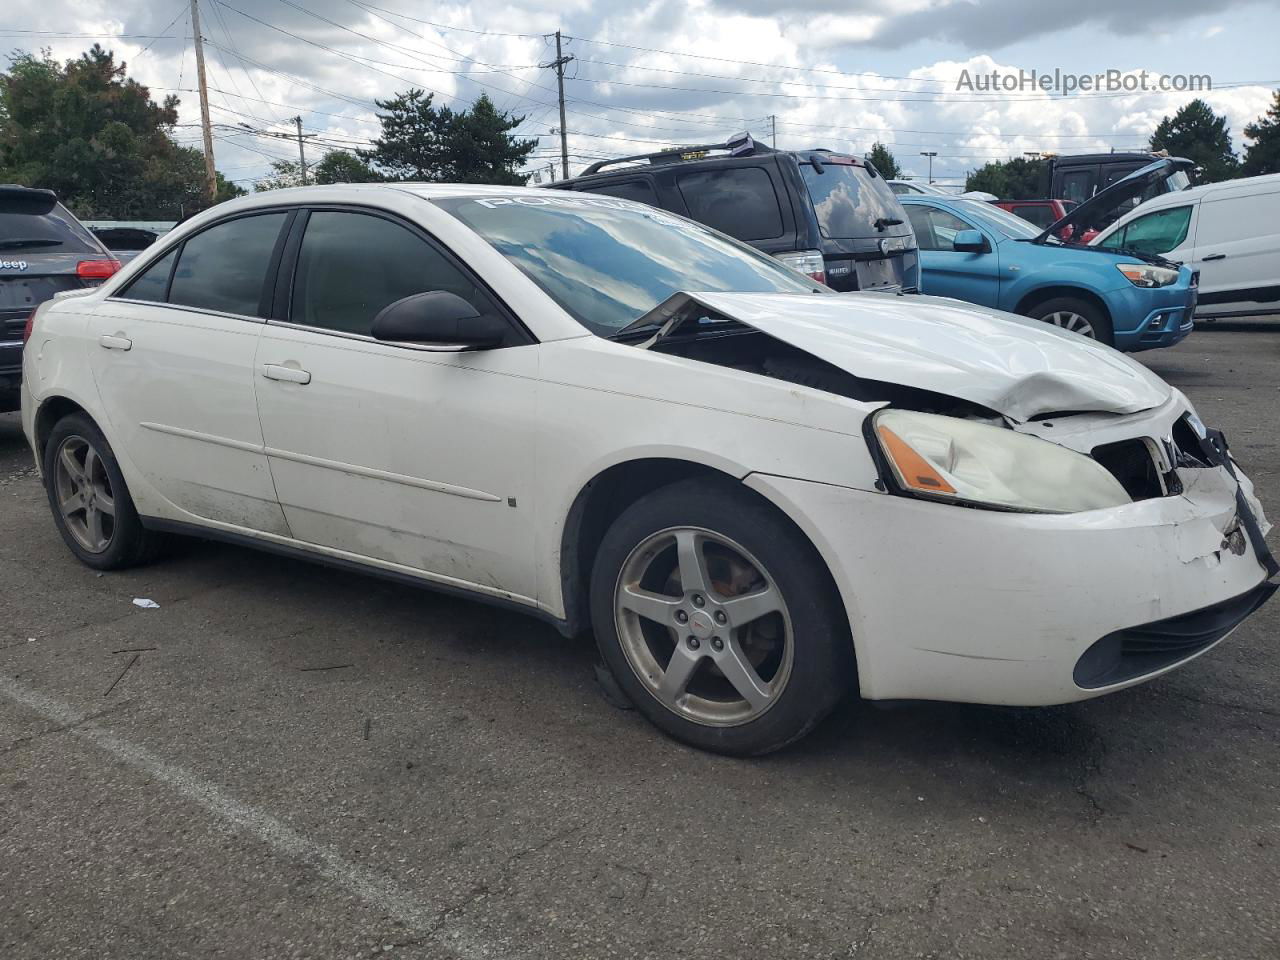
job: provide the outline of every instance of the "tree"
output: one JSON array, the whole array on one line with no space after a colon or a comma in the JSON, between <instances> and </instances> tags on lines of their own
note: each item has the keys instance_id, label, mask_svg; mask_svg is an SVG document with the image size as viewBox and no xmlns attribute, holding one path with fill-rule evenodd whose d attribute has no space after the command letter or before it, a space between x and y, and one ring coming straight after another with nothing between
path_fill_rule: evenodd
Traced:
<instances>
[{"instance_id":1,"label":"tree","mask_svg":"<svg viewBox=\"0 0 1280 960\"><path fill-rule=\"evenodd\" d=\"M1242 168L1243 176L1253 176L1272 173L1280 173L1280 89L1273 93L1273 101L1264 115L1244 127L1244 137L1252 142L1246 145Z\"/></svg>"},{"instance_id":2,"label":"tree","mask_svg":"<svg viewBox=\"0 0 1280 960\"><path fill-rule=\"evenodd\" d=\"M78 58L59 63L48 54L16 53L6 74L0 74L0 180L53 189L76 214L87 219L179 219L208 204L201 195L204 176L202 157L199 152L178 146L170 136L177 121L178 98L171 95L158 104L152 101L149 89L126 76L126 64L115 62L113 53L96 45ZM239 189L222 181L221 196L231 195Z\"/></svg>"},{"instance_id":3,"label":"tree","mask_svg":"<svg viewBox=\"0 0 1280 960\"><path fill-rule=\"evenodd\" d=\"M385 179L364 160L349 152L340 150L330 150L313 168L313 182L320 184L357 183L379 182Z\"/></svg>"},{"instance_id":4,"label":"tree","mask_svg":"<svg viewBox=\"0 0 1280 960\"><path fill-rule=\"evenodd\" d=\"M384 101L375 101L380 110L381 134L370 150L357 150L358 157L384 172L392 179L404 180L523 184L528 176L516 173L515 168L523 163L536 145L536 140L520 140L509 133L525 119L498 110L484 94L469 109L458 112L448 107L434 107L433 96L415 88Z\"/></svg>"},{"instance_id":5,"label":"tree","mask_svg":"<svg viewBox=\"0 0 1280 960\"><path fill-rule=\"evenodd\" d=\"M894 156L884 144L877 140L865 157L885 179L899 179L901 175L901 170Z\"/></svg>"},{"instance_id":6,"label":"tree","mask_svg":"<svg viewBox=\"0 0 1280 960\"><path fill-rule=\"evenodd\" d=\"M1186 104L1171 117L1163 117L1149 141L1152 151L1166 150L1170 155L1192 160L1200 169L1197 182L1208 183L1229 179L1238 175L1239 163L1233 148L1226 117L1217 115L1204 100L1197 98Z\"/></svg>"},{"instance_id":7,"label":"tree","mask_svg":"<svg viewBox=\"0 0 1280 960\"><path fill-rule=\"evenodd\" d=\"M969 174L966 180L966 191L983 191L993 194L1002 199L1036 199L1044 197L1047 192L1047 165L1043 159L1037 158L1013 157L1006 161L991 161Z\"/></svg>"},{"instance_id":8,"label":"tree","mask_svg":"<svg viewBox=\"0 0 1280 960\"><path fill-rule=\"evenodd\" d=\"M330 150L316 163L308 166L308 182L315 184L358 183L377 182L385 179L364 160L344 150ZM299 161L285 160L271 161L271 173L254 184L255 191L265 191L299 186L303 185Z\"/></svg>"}]
</instances>

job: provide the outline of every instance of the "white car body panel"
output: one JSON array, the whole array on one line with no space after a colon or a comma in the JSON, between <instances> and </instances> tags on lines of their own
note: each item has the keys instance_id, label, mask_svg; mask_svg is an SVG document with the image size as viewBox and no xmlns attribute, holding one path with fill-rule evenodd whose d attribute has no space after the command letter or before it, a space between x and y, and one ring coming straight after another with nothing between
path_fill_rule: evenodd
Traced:
<instances>
[{"instance_id":1,"label":"white car body panel","mask_svg":"<svg viewBox=\"0 0 1280 960\"><path fill-rule=\"evenodd\" d=\"M863 432L865 419L880 406L762 375L592 336L518 269L426 196L563 196L509 188L369 186L277 191L224 204L179 227L100 288L42 306L24 361L23 429L36 450L39 409L51 399L70 400L94 417L114 449L140 514L503 599L561 621L573 619L564 594L565 536L576 499L604 471L647 459L683 461L736 478L771 501L804 532L832 571L852 628L863 695L1029 704L1065 702L1108 692L1074 685L1071 668L1084 649L1105 634L1234 598L1266 579L1251 544L1239 554L1222 548L1233 519L1233 482L1222 469L1195 471L1187 493L1074 515L998 513L886 494ZM537 344L452 354L124 300L113 295L171 245L226 212L305 201L375 207L415 220L471 267L522 318ZM691 294L708 306L862 378L928 390L996 410L1016 429L1077 450L1138 436L1160 445L1190 407L1182 396L1129 358L1076 336L970 305L925 296ZM311 376L306 385L263 378L265 363L297 367ZM103 334L132 340L129 352L101 348Z\"/></svg>"},{"instance_id":2,"label":"white car body panel","mask_svg":"<svg viewBox=\"0 0 1280 960\"><path fill-rule=\"evenodd\" d=\"M1198 317L1264 315L1280 311L1280 173L1203 185L1174 193L1164 193L1144 202L1094 238L1091 245L1104 243L1118 231L1152 213L1191 207L1190 218L1184 240L1160 255L1200 270Z\"/></svg>"},{"instance_id":3,"label":"white car body panel","mask_svg":"<svg viewBox=\"0 0 1280 960\"><path fill-rule=\"evenodd\" d=\"M867 294L850 293L835 297L791 297L775 294L697 294L697 298L712 308L803 349L859 377L921 388L974 402L1018 421L1060 411L1132 413L1159 405L1169 398L1170 388L1141 364L1107 347L1043 323L941 298L922 297L870 299ZM858 299L856 322L850 322L848 297Z\"/></svg>"}]
</instances>

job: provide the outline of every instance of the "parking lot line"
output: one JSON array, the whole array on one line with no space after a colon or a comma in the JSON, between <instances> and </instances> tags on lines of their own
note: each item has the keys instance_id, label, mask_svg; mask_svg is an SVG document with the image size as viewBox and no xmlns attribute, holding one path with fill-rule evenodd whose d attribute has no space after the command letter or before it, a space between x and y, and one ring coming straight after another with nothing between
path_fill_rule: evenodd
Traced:
<instances>
[{"instance_id":1,"label":"parking lot line","mask_svg":"<svg viewBox=\"0 0 1280 960\"><path fill-rule=\"evenodd\" d=\"M73 706L5 676L0 676L0 695L57 725L57 729L91 744L121 762L165 784L212 815L261 841L276 852L312 865L321 875L399 922L417 937L429 936L445 942L447 949L461 960L473 960L493 954L456 925L445 926L447 913L434 912L418 901L412 893L383 876L348 861L327 846L296 831L265 810L235 799L215 784L98 725Z\"/></svg>"}]
</instances>

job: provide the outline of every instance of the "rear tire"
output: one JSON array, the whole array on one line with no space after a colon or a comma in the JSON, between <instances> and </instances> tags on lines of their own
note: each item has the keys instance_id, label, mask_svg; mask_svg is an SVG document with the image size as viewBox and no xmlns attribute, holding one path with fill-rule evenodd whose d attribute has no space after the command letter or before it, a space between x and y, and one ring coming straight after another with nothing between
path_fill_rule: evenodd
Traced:
<instances>
[{"instance_id":1,"label":"rear tire","mask_svg":"<svg viewBox=\"0 0 1280 960\"><path fill-rule=\"evenodd\" d=\"M1093 339L1110 346L1114 346L1114 335L1111 322L1103 310L1088 300L1076 297L1055 297L1037 304L1024 312L1027 316Z\"/></svg>"},{"instance_id":2,"label":"rear tire","mask_svg":"<svg viewBox=\"0 0 1280 960\"><path fill-rule=\"evenodd\" d=\"M143 528L109 442L85 413L73 413L64 417L55 424L46 442L43 463L46 490L56 526L65 543L82 563L97 570L116 570L148 562L158 555L164 544L164 536Z\"/></svg>"},{"instance_id":3,"label":"rear tire","mask_svg":"<svg viewBox=\"0 0 1280 960\"><path fill-rule=\"evenodd\" d=\"M765 754L798 740L816 726L846 693L856 674L847 617L827 568L809 542L772 507L734 483L692 479L654 491L627 508L606 532L594 561L590 590L592 620L600 653L625 694L646 717L670 736L701 749L740 756Z\"/></svg>"}]
</instances>

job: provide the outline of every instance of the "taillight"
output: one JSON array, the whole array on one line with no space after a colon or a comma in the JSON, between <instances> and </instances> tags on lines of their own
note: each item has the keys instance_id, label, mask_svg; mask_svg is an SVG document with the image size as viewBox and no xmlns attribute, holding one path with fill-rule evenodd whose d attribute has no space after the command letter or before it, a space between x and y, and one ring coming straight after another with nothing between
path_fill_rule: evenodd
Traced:
<instances>
[{"instance_id":1,"label":"taillight","mask_svg":"<svg viewBox=\"0 0 1280 960\"><path fill-rule=\"evenodd\" d=\"M22 342L24 346L31 338L33 331L33 327L36 311L33 310L26 320L22 336Z\"/></svg>"},{"instance_id":2,"label":"taillight","mask_svg":"<svg viewBox=\"0 0 1280 960\"><path fill-rule=\"evenodd\" d=\"M77 264L77 276L83 280L105 280L121 269L121 262L112 258L108 260L82 261Z\"/></svg>"},{"instance_id":3,"label":"taillight","mask_svg":"<svg viewBox=\"0 0 1280 960\"><path fill-rule=\"evenodd\" d=\"M825 262L821 251L804 251L780 253L775 256L788 266L816 281L825 284Z\"/></svg>"}]
</instances>

